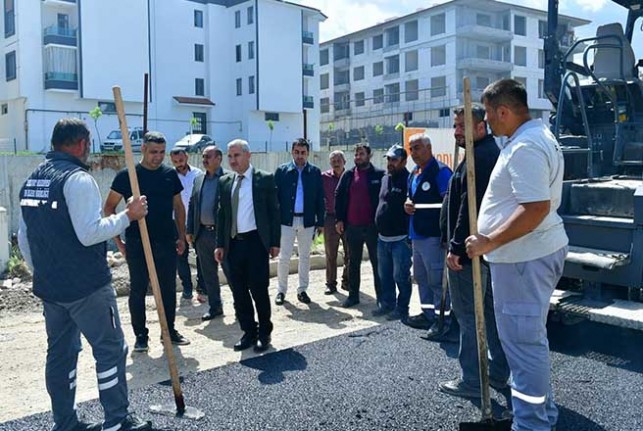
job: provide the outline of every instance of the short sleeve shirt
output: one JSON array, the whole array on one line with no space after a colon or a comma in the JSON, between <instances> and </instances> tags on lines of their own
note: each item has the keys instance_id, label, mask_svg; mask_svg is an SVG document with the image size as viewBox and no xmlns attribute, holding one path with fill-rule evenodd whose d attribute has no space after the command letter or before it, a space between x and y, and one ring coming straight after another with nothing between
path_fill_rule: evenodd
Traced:
<instances>
[{"instance_id":1,"label":"short sleeve shirt","mask_svg":"<svg viewBox=\"0 0 643 431\"><path fill-rule=\"evenodd\" d=\"M175 223L173 219L173 200L175 195L181 193L183 187L175 170L164 165L155 170L146 169L139 163L135 166L141 194L147 196L148 208L148 214L145 219L151 241L173 240L177 238L177 232ZM125 168L117 174L112 183L111 189L120 194L127 200L132 196L132 192L127 171ZM138 222L132 222L126 230L126 238L140 238L140 234Z\"/></svg>"}]
</instances>

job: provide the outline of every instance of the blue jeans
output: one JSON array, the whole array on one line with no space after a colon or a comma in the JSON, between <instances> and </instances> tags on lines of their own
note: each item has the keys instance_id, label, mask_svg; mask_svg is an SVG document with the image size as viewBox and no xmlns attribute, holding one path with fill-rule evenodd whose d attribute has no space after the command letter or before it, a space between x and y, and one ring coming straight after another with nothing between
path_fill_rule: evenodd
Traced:
<instances>
[{"instance_id":1,"label":"blue jeans","mask_svg":"<svg viewBox=\"0 0 643 431\"><path fill-rule=\"evenodd\" d=\"M415 239L412 241L413 249L413 271L414 277L418 285L419 294L422 311L430 321L439 316L442 292L442 274L444 269L445 251L441 245L440 237L430 237L423 239ZM445 310L445 323L450 324L450 299L447 294Z\"/></svg>"},{"instance_id":2,"label":"blue jeans","mask_svg":"<svg viewBox=\"0 0 643 431\"><path fill-rule=\"evenodd\" d=\"M404 316L408 315L409 304L411 295L411 279L410 275L411 261L411 247L407 238L398 241L388 242L378 238L378 246L377 250L378 258L378 269L381 285L380 307L390 309L397 309L400 314ZM399 292L396 302L396 283L398 288Z\"/></svg>"},{"instance_id":3,"label":"blue jeans","mask_svg":"<svg viewBox=\"0 0 643 431\"><path fill-rule=\"evenodd\" d=\"M462 372L462 380L469 386L473 388L480 388L480 383L475 316L472 263L462 263L463 269L459 271L448 270L448 282L453 310L457 317L460 328L460 343L458 357ZM509 376L509 367L498 336L493 305L493 297L491 285L491 280L487 266L481 265L481 280L483 292L483 301L489 358L489 376L492 381L501 382L506 382Z\"/></svg>"}]
</instances>

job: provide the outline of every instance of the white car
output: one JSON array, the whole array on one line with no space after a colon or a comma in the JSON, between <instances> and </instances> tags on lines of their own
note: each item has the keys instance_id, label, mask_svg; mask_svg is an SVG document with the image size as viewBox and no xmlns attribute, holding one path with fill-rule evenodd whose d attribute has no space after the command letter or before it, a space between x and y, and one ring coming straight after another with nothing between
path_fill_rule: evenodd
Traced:
<instances>
[{"instance_id":1,"label":"white car","mask_svg":"<svg viewBox=\"0 0 643 431\"><path fill-rule=\"evenodd\" d=\"M183 149L189 153L198 153L202 151L206 146L210 145L214 145L214 141L210 136L203 134L192 134L185 136L174 144L173 149Z\"/></svg>"},{"instance_id":2,"label":"white car","mask_svg":"<svg viewBox=\"0 0 643 431\"><path fill-rule=\"evenodd\" d=\"M120 130L113 130L108 135L106 139L100 144L101 152L116 151L123 151L123 142L122 135ZM143 142L144 132L142 128L130 129L130 136L129 136L133 152L140 152L141 146Z\"/></svg>"}]
</instances>

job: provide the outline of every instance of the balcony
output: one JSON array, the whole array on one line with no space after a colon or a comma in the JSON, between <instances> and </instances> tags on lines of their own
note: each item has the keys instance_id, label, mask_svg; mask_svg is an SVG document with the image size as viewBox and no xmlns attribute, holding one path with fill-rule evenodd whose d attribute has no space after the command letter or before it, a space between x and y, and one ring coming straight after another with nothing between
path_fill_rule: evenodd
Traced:
<instances>
[{"instance_id":1,"label":"balcony","mask_svg":"<svg viewBox=\"0 0 643 431\"><path fill-rule=\"evenodd\" d=\"M502 29L480 25L466 25L458 28L456 35L482 41L487 41L502 42L511 41L513 37L513 33L509 30Z\"/></svg>"},{"instance_id":2,"label":"balcony","mask_svg":"<svg viewBox=\"0 0 643 431\"><path fill-rule=\"evenodd\" d=\"M498 72L509 72L513 70L513 64L509 62L497 60L485 59L470 57L466 58L458 59L456 63L458 69L471 69L479 71Z\"/></svg>"},{"instance_id":3,"label":"balcony","mask_svg":"<svg viewBox=\"0 0 643 431\"><path fill-rule=\"evenodd\" d=\"M303 65L303 75L306 76L313 77L314 75L314 67L312 64L308 64L306 63L304 64Z\"/></svg>"},{"instance_id":4,"label":"balcony","mask_svg":"<svg viewBox=\"0 0 643 431\"><path fill-rule=\"evenodd\" d=\"M312 96L303 95L303 107L306 109L313 109L314 107L314 101Z\"/></svg>"},{"instance_id":5,"label":"balcony","mask_svg":"<svg viewBox=\"0 0 643 431\"><path fill-rule=\"evenodd\" d=\"M44 82L45 90L50 90L54 89L63 90L78 90L78 77L76 73L48 72L44 76Z\"/></svg>"},{"instance_id":6,"label":"balcony","mask_svg":"<svg viewBox=\"0 0 643 431\"><path fill-rule=\"evenodd\" d=\"M314 34L311 32L307 31L303 31L302 34L302 42L305 44L313 45L314 43Z\"/></svg>"},{"instance_id":7,"label":"balcony","mask_svg":"<svg viewBox=\"0 0 643 431\"><path fill-rule=\"evenodd\" d=\"M56 6L71 7L75 7L78 1L74 0L42 0L42 4L48 6Z\"/></svg>"},{"instance_id":8,"label":"balcony","mask_svg":"<svg viewBox=\"0 0 643 431\"><path fill-rule=\"evenodd\" d=\"M77 32L75 29L63 28L55 26L51 26L44 29L44 33L43 42L44 45L53 44L69 46L77 47Z\"/></svg>"}]
</instances>

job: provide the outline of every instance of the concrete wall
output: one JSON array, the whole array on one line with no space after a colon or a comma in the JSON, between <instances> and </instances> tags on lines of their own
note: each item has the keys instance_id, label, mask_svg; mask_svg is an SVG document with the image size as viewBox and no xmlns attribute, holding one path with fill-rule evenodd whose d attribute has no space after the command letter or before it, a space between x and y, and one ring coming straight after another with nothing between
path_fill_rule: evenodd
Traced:
<instances>
[{"instance_id":1,"label":"concrete wall","mask_svg":"<svg viewBox=\"0 0 643 431\"><path fill-rule=\"evenodd\" d=\"M9 260L10 254L10 243L8 239L9 236L8 231L8 222L7 211L4 207L0 207L0 274L4 271L7 266Z\"/></svg>"}]
</instances>

